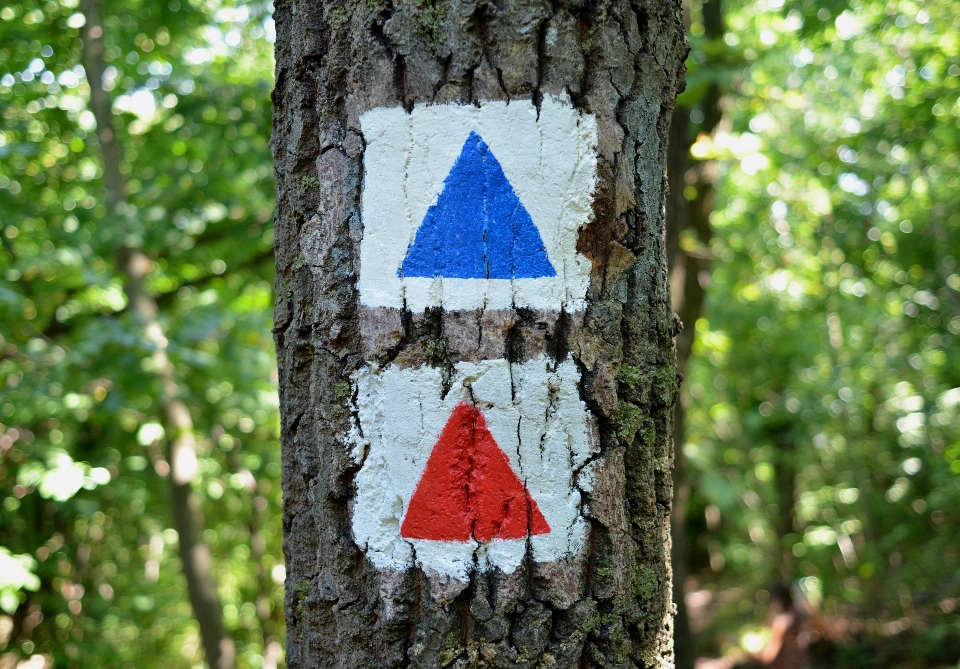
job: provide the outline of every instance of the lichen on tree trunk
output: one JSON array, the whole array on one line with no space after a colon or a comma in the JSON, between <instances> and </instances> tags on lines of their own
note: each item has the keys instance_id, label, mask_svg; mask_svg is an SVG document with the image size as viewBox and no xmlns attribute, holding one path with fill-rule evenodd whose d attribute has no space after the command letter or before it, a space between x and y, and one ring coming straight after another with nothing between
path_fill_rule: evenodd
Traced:
<instances>
[{"instance_id":1,"label":"lichen on tree trunk","mask_svg":"<svg viewBox=\"0 0 960 669\"><path fill-rule=\"evenodd\" d=\"M668 305L663 215L667 132L673 104L682 82L686 46L679 3L603 2L376 0L350 3L290 0L276 2L277 76L274 148L278 183L276 317L282 420L288 667L516 667L669 666L672 660L669 548L673 409L677 384L674 349L677 322ZM351 375L367 362L440 365L497 358L519 363L541 354L575 361L583 376L579 392L600 428L595 483L583 506L590 530L583 554L547 564L527 560L511 574L493 570L473 574L469 583L445 592L418 570L380 571L369 561L352 537L351 513L358 467L350 455ZM570 314L526 309L451 311L438 308L389 314L359 304L357 289L359 245L364 229L360 205L365 145L359 116L374 108L504 101L540 105L546 96L563 96L597 120L597 178L591 222L581 232L577 250L593 262L585 309Z\"/></svg>"}]
</instances>

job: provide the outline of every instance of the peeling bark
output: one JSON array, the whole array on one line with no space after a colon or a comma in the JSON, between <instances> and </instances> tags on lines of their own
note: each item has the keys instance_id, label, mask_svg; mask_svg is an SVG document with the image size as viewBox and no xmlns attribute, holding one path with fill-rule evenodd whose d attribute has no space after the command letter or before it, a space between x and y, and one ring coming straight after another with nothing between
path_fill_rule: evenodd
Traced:
<instances>
[{"instance_id":1,"label":"peeling bark","mask_svg":"<svg viewBox=\"0 0 960 669\"><path fill-rule=\"evenodd\" d=\"M277 267L275 333L279 360L282 425L288 667L337 666L352 667L622 667L671 666L673 657L669 549L673 407L678 387L673 343L678 325L669 307L663 215L667 134L675 96L682 85L685 43L679 3L420 0L325 3L315 0L277 2L277 75L274 147L278 189L276 228ZM510 575L494 570L474 575L466 586L451 584L447 591L420 571L377 571L352 539L350 514L357 466L347 445L350 420L349 375L368 362L416 367L503 358L519 363L543 355L574 359L582 374L581 395L599 425L594 487L585 503L591 532L583 554L548 563L525 562ZM522 309L414 312L360 306L356 292L364 147L358 117L372 108L498 100L534 102L562 94L598 119L599 159L593 221L581 231L578 250L593 262L587 309L574 314Z\"/></svg>"}]
</instances>

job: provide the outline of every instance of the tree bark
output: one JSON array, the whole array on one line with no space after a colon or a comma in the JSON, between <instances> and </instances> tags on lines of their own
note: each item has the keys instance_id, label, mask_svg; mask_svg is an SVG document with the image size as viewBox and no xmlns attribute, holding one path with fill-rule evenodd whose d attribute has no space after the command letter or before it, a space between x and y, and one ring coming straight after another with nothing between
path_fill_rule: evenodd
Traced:
<instances>
[{"instance_id":1,"label":"tree bark","mask_svg":"<svg viewBox=\"0 0 960 669\"><path fill-rule=\"evenodd\" d=\"M668 304L664 226L666 144L673 103L682 83L686 45L679 3L505 1L494 3L434 0L344 3L290 0L276 3L277 63L273 149L277 174L275 334L280 375L286 568L287 667L481 667L667 667L673 662L669 523L673 417L677 383L674 344L678 323ZM357 400L354 372L392 365L431 365L448 370L461 363L500 358L517 365L538 355L574 360L581 376L578 392L597 425L598 452L592 457L593 486L583 499L589 538L579 554L545 563L527 556L516 571L477 571L463 584L445 584L420 569L388 570L377 568L354 539L351 514L356 505L358 464L350 455ZM361 208L366 146L359 117L374 108L416 109L419 105L478 105L491 100L540 106L548 96L567 96L574 108L597 118L597 162L592 221L581 230L576 250L592 262L585 308L571 312L523 308L474 310L369 308L358 297L360 243L366 230Z\"/></svg>"},{"instance_id":2,"label":"tree bark","mask_svg":"<svg viewBox=\"0 0 960 669\"><path fill-rule=\"evenodd\" d=\"M131 313L150 345L154 346L153 365L161 384L160 403L164 413L163 424L168 443L168 460L171 483L171 513L179 538L179 551L183 563L189 597L200 628L202 642L209 666L216 669L232 669L235 664L235 646L223 622L222 606L216 590L211 553L202 537L205 521L198 496L191 486L197 470L196 442L190 410L179 396L180 392L175 369L167 354L167 343L156 299L144 289L144 282L152 268L152 260L140 250L125 244L118 249L117 261L124 278L124 287ZM102 152L108 217L119 219L127 195L125 179L121 170L122 150L113 125L111 103L102 83L104 68L104 34L101 17L101 0L83 0L80 6L86 20L83 30L83 64L90 90L90 107L97 124L97 136Z\"/></svg>"}]
</instances>

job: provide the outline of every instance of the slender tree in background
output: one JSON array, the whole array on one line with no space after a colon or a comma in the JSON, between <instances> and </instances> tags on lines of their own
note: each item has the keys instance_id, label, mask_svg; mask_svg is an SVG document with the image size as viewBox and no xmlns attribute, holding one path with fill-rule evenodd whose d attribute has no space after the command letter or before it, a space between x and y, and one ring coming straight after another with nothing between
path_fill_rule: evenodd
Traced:
<instances>
[{"instance_id":1,"label":"slender tree in background","mask_svg":"<svg viewBox=\"0 0 960 669\"><path fill-rule=\"evenodd\" d=\"M686 47L679 4L618 2L554 7L542 2L474 3L435 2L339 3L297 0L278 4L274 153L278 180L276 340L279 358L283 456L288 667L323 666L335 652L340 666L666 666L672 659L668 520L671 494L672 420L676 386L673 338L677 329L667 294L663 212L667 134L674 98L682 85ZM402 361L449 370L490 355L520 364L539 348L561 361L569 354L583 372L582 399L599 423L596 483L585 500L590 529L583 559L542 563L528 559L512 574L493 569L448 592L419 569L384 572L367 559L351 533L358 466L350 454L352 375L364 365ZM593 262L585 311L553 316L539 309L374 311L359 302L356 286L360 238L370 232L359 208L369 138L362 136L360 116L376 108L415 110L423 104L476 105L502 100L512 105L540 105L549 96L568 96L575 108L597 117L597 181L592 220L581 232L576 248Z\"/></svg>"},{"instance_id":2,"label":"slender tree in background","mask_svg":"<svg viewBox=\"0 0 960 669\"><path fill-rule=\"evenodd\" d=\"M276 398L270 328L273 188L268 147L271 20L262 2L195 5L147 0L35 2L18 0L0 5L0 368L0 499L0 666L15 666L22 658L38 666L191 667L200 664L275 667L282 658L280 526Z\"/></svg>"},{"instance_id":3,"label":"slender tree in background","mask_svg":"<svg viewBox=\"0 0 960 669\"><path fill-rule=\"evenodd\" d=\"M678 103L671 123L667 166L669 185L666 209L666 245L672 306L684 326L677 338L677 372L685 376L696 333L696 321L700 317L709 280L711 227L710 216L713 209L713 181L716 177L716 164L712 161L694 161L689 150L699 134L711 135L721 120L720 98L723 92L718 74L717 53L724 53L721 0L709 0L701 5L704 46L696 51L698 70L682 104ZM685 391L680 393L674 411L674 494L671 519L672 555L674 579L674 600L677 610L675 626L676 666L680 669L694 669L695 652L684 595L688 561L685 532L690 486L686 478L682 447L685 440L685 406L691 400ZM686 23L690 25L690 7L685 5ZM695 123L690 119L693 112L698 115ZM713 62L707 62L707 52L713 57Z\"/></svg>"},{"instance_id":4,"label":"slender tree in background","mask_svg":"<svg viewBox=\"0 0 960 669\"><path fill-rule=\"evenodd\" d=\"M190 600L200 628L207 661L212 668L231 669L235 663L235 645L224 627L222 607L213 577L211 552L202 537L205 521L199 500L192 487L197 468L196 440L190 411L181 398L177 373L166 353L167 343L155 298L146 291L144 283L154 263L141 250L125 244L118 249L118 264L125 277L124 289L134 317L155 349L153 356L154 368L161 380L160 402L165 418L163 426L168 438L168 461L170 470L172 518L179 537L179 546ZM112 105L103 86L104 60L103 25L101 21L101 0L83 0L81 7L85 20L83 31L83 63L90 89L90 106L97 124L97 136L102 150L104 175L107 189L106 212L118 225L123 219L117 210L126 206L127 183L121 171L121 151L112 120Z\"/></svg>"}]
</instances>

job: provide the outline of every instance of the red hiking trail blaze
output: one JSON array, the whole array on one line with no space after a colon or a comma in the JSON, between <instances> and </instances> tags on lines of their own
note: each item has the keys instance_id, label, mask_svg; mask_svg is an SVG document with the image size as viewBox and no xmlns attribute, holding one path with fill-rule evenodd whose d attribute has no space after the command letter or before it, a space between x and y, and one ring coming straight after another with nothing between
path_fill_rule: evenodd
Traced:
<instances>
[{"instance_id":1,"label":"red hiking trail blaze","mask_svg":"<svg viewBox=\"0 0 960 669\"><path fill-rule=\"evenodd\" d=\"M509 460L488 429L481 411L466 403L460 403L454 410L432 451L423 474L412 496L400 532L403 538L445 541L467 541L473 538L482 542L495 538L518 539L551 532L549 525L511 466Z\"/></svg>"}]
</instances>

